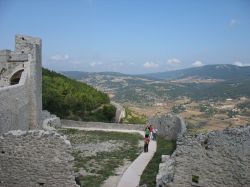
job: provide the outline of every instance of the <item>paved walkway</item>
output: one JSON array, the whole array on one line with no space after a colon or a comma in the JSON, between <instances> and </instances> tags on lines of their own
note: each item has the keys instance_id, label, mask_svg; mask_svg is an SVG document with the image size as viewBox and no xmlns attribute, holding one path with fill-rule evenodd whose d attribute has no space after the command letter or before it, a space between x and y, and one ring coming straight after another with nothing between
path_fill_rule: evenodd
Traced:
<instances>
[{"instance_id":1,"label":"paved walkway","mask_svg":"<svg viewBox=\"0 0 250 187\"><path fill-rule=\"evenodd\" d=\"M118 187L138 187L139 185L140 177L143 171L153 156L156 150L157 146L156 142L154 141L150 141L149 146L149 152L146 153L142 152L134 161L128 168L124 173L118 185ZM133 132L137 132L144 136L144 132L142 131L135 130L115 129L92 128L78 127L66 126L62 126L62 128L70 128L82 130L87 130L91 131L96 130L106 131L121 132L125 132L129 133Z\"/></svg>"},{"instance_id":2,"label":"paved walkway","mask_svg":"<svg viewBox=\"0 0 250 187\"><path fill-rule=\"evenodd\" d=\"M144 152L139 155L136 159L128 168L123 175L118 185L118 187L135 187L139 186L140 178L144 169L145 169L147 165L153 156L156 150L156 148L157 146L155 141L150 141L149 146L149 152L145 153ZM144 136L144 132L142 131L139 132Z\"/></svg>"}]
</instances>

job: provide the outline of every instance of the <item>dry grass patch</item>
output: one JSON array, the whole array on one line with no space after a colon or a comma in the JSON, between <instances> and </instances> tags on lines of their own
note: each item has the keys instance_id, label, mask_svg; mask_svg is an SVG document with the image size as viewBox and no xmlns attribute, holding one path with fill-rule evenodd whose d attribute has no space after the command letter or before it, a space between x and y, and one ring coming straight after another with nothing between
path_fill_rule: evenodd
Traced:
<instances>
[{"instance_id":1,"label":"dry grass patch","mask_svg":"<svg viewBox=\"0 0 250 187\"><path fill-rule=\"evenodd\" d=\"M125 161L133 161L141 153L142 149L139 145L139 141L143 138L137 133L127 133L115 132L93 131L87 131L72 129L62 129L58 132L67 136L71 143L73 147L73 155L75 159L74 164L74 170L80 174L79 178L81 186L85 186L98 187L109 177L115 174L115 170L120 166L124 164Z\"/></svg>"}]
</instances>

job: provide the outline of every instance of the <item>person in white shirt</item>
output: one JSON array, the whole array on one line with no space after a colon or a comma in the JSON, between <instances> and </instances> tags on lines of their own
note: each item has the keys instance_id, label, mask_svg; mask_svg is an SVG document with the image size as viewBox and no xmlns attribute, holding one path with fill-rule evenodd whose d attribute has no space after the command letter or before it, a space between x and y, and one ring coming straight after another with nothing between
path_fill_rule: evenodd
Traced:
<instances>
[{"instance_id":1,"label":"person in white shirt","mask_svg":"<svg viewBox=\"0 0 250 187\"><path fill-rule=\"evenodd\" d=\"M153 133L152 131L153 136L153 140L156 141L157 131L159 131L155 128L153 128Z\"/></svg>"}]
</instances>

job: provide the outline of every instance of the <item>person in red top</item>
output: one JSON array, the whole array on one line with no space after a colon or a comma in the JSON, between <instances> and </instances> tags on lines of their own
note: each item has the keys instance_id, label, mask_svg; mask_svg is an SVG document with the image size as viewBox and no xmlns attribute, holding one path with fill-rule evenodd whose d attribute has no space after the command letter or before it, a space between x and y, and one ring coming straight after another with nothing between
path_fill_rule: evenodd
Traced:
<instances>
[{"instance_id":1,"label":"person in red top","mask_svg":"<svg viewBox=\"0 0 250 187\"><path fill-rule=\"evenodd\" d=\"M149 128L150 132L150 139L153 139L152 132L153 134L153 128L151 124Z\"/></svg>"}]
</instances>

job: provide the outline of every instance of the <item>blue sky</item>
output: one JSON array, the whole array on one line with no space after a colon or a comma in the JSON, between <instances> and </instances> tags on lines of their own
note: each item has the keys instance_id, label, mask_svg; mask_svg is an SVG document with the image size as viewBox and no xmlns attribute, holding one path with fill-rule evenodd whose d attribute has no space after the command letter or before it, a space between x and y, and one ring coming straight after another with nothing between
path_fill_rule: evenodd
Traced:
<instances>
[{"instance_id":1,"label":"blue sky","mask_svg":"<svg viewBox=\"0 0 250 187\"><path fill-rule=\"evenodd\" d=\"M58 71L76 70L81 71L114 71L133 74L165 71L212 64L236 64L241 66L250 65L250 0L244 0L66 0L0 0L0 49L14 49L14 35L18 33L42 38L43 44L43 66Z\"/></svg>"}]
</instances>

